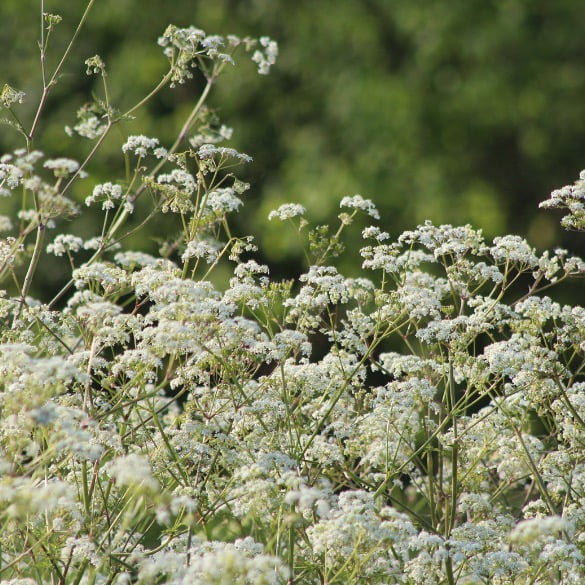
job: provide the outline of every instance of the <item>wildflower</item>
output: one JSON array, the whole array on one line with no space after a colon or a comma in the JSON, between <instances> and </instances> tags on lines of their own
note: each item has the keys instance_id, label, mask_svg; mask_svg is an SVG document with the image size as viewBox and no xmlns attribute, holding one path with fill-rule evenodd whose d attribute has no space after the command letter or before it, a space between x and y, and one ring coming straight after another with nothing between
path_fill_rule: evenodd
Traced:
<instances>
[{"instance_id":1,"label":"wildflower","mask_svg":"<svg viewBox=\"0 0 585 585\"><path fill-rule=\"evenodd\" d=\"M332 497L331 490L326 488L310 487L303 485L298 488L290 491L284 497L285 504L294 505L302 512L315 509L316 514L320 517L325 517L329 515Z\"/></svg>"},{"instance_id":2,"label":"wildflower","mask_svg":"<svg viewBox=\"0 0 585 585\"><path fill-rule=\"evenodd\" d=\"M164 158L166 155L166 149L159 147L159 140L156 138L151 138L141 135L129 136L122 148L123 153L131 152L136 156L142 158L152 153L156 158Z\"/></svg>"},{"instance_id":3,"label":"wildflower","mask_svg":"<svg viewBox=\"0 0 585 585\"><path fill-rule=\"evenodd\" d=\"M297 352L306 357L310 357L312 350L312 345L304 333L297 331L286 329L274 335L271 344L271 348L267 359L282 361L288 358L289 355Z\"/></svg>"},{"instance_id":4,"label":"wildflower","mask_svg":"<svg viewBox=\"0 0 585 585\"><path fill-rule=\"evenodd\" d=\"M236 196L234 190L229 187L224 188L219 188L209 192L204 203L206 209L212 210L214 214L223 216L225 214L233 211L237 211L239 207L243 204L242 200Z\"/></svg>"},{"instance_id":5,"label":"wildflower","mask_svg":"<svg viewBox=\"0 0 585 585\"><path fill-rule=\"evenodd\" d=\"M540 203L540 208L564 208L570 212L562 218L561 225L567 229L581 230L585 230L585 170L580 172L579 179L572 185L563 187L552 192L549 199Z\"/></svg>"},{"instance_id":6,"label":"wildflower","mask_svg":"<svg viewBox=\"0 0 585 585\"><path fill-rule=\"evenodd\" d=\"M233 148L223 147L219 147L213 144L202 144L197 151L197 155L200 159L204 160L219 156L220 159L231 158L244 162L251 162L252 158L248 155L239 152Z\"/></svg>"},{"instance_id":7,"label":"wildflower","mask_svg":"<svg viewBox=\"0 0 585 585\"><path fill-rule=\"evenodd\" d=\"M123 286L126 282L127 276L125 271L110 263L95 262L92 264L86 264L74 270L72 275L75 283L76 288L81 289L89 285L94 283L105 289L113 289Z\"/></svg>"},{"instance_id":8,"label":"wildflower","mask_svg":"<svg viewBox=\"0 0 585 585\"><path fill-rule=\"evenodd\" d=\"M46 168L53 170L56 177L65 177L75 173L79 170L80 166L78 162L71 159L65 158L60 158L56 159L50 159L46 160L43 166ZM86 176L84 173L82 176Z\"/></svg>"},{"instance_id":9,"label":"wildflower","mask_svg":"<svg viewBox=\"0 0 585 585\"><path fill-rule=\"evenodd\" d=\"M383 232L376 226L369 226L363 229L362 236L364 239L371 238L375 239L379 242L386 240L390 237L387 232Z\"/></svg>"},{"instance_id":10,"label":"wildflower","mask_svg":"<svg viewBox=\"0 0 585 585\"><path fill-rule=\"evenodd\" d=\"M340 207L346 207L351 208L358 209L363 211L372 217L376 219L380 219L379 213L372 201L368 199L364 199L361 195L355 195L352 197L347 196L343 198L340 203Z\"/></svg>"},{"instance_id":11,"label":"wildflower","mask_svg":"<svg viewBox=\"0 0 585 585\"><path fill-rule=\"evenodd\" d=\"M203 258L208 264L216 261L219 255L219 251L221 247L219 243L214 241L192 240L187 245L185 250L181 256L182 261L186 261L190 258Z\"/></svg>"},{"instance_id":12,"label":"wildflower","mask_svg":"<svg viewBox=\"0 0 585 585\"><path fill-rule=\"evenodd\" d=\"M89 104L81 107L77 112L78 123L74 127L65 126L65 131L67 135L72 136L76 134L82 137L90 139L94 139L103 135L107 127L107 122L105 114L100 107L95 104Z\"/></svg>"},{"instance_id":13,"label":"wildflower","mask_svg":"<svg viewBox=\"0 0 585 585\"><path fill-rule=\"evenodd\" d=\"M283 221L299 216L303 216L305 214L306 210L302 205L294 203L289 203L281 205L277 210L271 211L268 216L269 220L275 219L279 219Z\"/></svg>"},{"instance_id":14,"label":"wildflower","mask_svg":"<svg viewBox=\"0 0 585 585\"><path fill-rule=\"evenodd\" d=\"M66 253L71 252L77 252L82 248L83 242L81 238L68 234L61 234L56 236L53 242L47 246L47 253L51 253L57 256L62 256Z\"/></svg>"},{"instance_id":15,"label":"wildflower","mask_svg":"<svg viewBox=\"0 0 585 585\"><path fill-rule=\"evenodd\" d=\"M87 75L98 74L105 75L105 64L99 55L96 55L92 57L85 60L85 64L87 67L87 72L86 70Z\"/></svg>"},{"instance_id":16,"label":"wildflower","mask_svg":"<svg viewBox=\"0 0 585 585\"><path fill-rule=\"evenodd\" d=\"M190 583L199 583L209 585L222 585L226 583L254 583L260 585L285 585L289 576L289 571L285 565L279 558L264 553L262 544L255 542L250 536L243 539L237 539L234 543L214 542L196 544L190 552L190 563L184 578L180 581L180 585L186 585Z\"/></svg>"},{"instance_id":17,"label":"wildflower","mask_svg":"<svg viewBox=\"0 0 585 585\"><path fill-rule=\"evenodd\" d=\"M22 182L24 177L24 173L22 169L15 165L7 163L0 163L0 195L5 196L10 196L12 190L16 189ZM4 187L5 184L8 188Z\"/></svg>"},{"instance_id":18,"label":"wildflower","mask_svg":"<svg viewBox=\"0 0 585 585\"><path fill-rule=\"evenodd\" d=\"M58 24L62 21L62 17L58 14L53 14L44 12L43 16L48 30L52 30L54 26Z\"/></svg>"},{"instance_id":19,"label":"wildflower","mask_svg":"<svg viewBox=\"0 0 585 585\"><path fill-rule=\"evenodd\" d=\"M13 104L18 103L22 103L26 94L23 92L16 89L5 83L0 94L0 105L5 108L10 108Z\"/></svg>"},{"instance_id":20,"label":"wildflower","mask_svg":"<svg viewBox=\"0 0 585 585\"><path fill-rule=\"evenodd\" d=\"M118 201L122 199L123 195L122 186L114 184L110 182L105 183L96 185L93 190L92 195L86 197L85 202L86 206L89 206L98 200L102 200L104 201L102 209L110 209L114 207Z\"/></svg>"},{"instance_id":21,"label":"wildflower","mask_svg":"<svg viewBox=\"0 0 585 585\"><path fill-rule=\"evenodd\" d=\"M268 266L259 264L254 260L250 260L244 263L238 264L234 270L234 275L239 278L245 278L253 275L260 274L269 274L269 270Z\"/></svg>"},{"instance_id":22,"label":"wildflower","mask_svg":"<svg viewBox=\"0 0 585 585\"><path fill-rule=\"evenodd\" d=\"M12 230L13 229L13 225L11 220L10 217L4 215L0 215L0 232L7 232Z\"/></svg>"},{"instance_id":23,"label":"wildflower","mask_svg":"<svg viewBox=\"0 0 585 585\"><path fill-rule=\"evenodd\" d=\"M534 518L522 521L517 524L509 536L512 543L529 543L544 536L559 534L565 531L571 531L570 523L558 516L551 516L544 518Z\"/></svg>"},{"instance_id":24,"label":"wildflower","mask_svg":"<svg viewBox=\"0 0 585 585\"><path fill-rule=\"evenodd\" d=\"M538 259L533 250L526 241L518 236L509 235L507 236L494 238L494 244L490 249L490 253L496 262L502 263L507 262L516 263L523 267L528 267L530 268L537 267L539 263Z\"/></svg>"},{"instance_id":25,"label":"wildflower","mask_svg":"<svg viewBox=\"0 0 585 585\"><path fill-rule=\"evenodd\" d=\"M101 560L97 550L96 544L91 540L89 536L83 535L72 537L67 538L64 546L61 551L63 561L74 566L82 565L84 562L88 562L95 567L99 566Z\"/></svg>"},{"instance_id":26,"label":"wildflower","mask_svg":"<svg viewBox=\"0 0 585 585\"><path fill-rule=\"evenodd\" d=\"M264 36L259 39L259 43L262 48L255 51L252 56L252 61L258 64L258 73L264 75L268 74L271 66L275 64L278 53L278 47L277 43L266 36Z\"/></svg>"},{"instance_id":27,"label":"wildflower","mask_svg":"<svg viewBox=\"0 0 585 585\"><path fill-rule=\"evenodd\" d=\"M195 48L206 36L204 31L193 26L186 28L179 28L170 24L167 28L162 36L157 40L160 47L170 47L174 45L179 48L184 49L188 47ZM170 49L165 49L165 54L170 55Z\"/></svg>"},{"instance_id":28,"label":"wildflower","mask_svg":"<svg viewBox=\"0 0 585 585\"><path fill-rule=\"evenodd\" d=\"M109 466L109 473L119 486L129 486L148 491L156 491L159 486L157 481L152 475L151 467L146 457L138 454L130 454L115 459Z\"/></svg>"},{"instance_id":29,"label":"wildflower","mask_svg":"<svg viewBox=\"0 0 585 585\"><path fill-rule=\"evenodd\" d=\"M161 267L166 264L170 268L174 267L173 263L167 260L167 261L157 258L147 253L134 251L124 251L116 254L114 258L115 262L126 269L149 266L156 267Z\"/></svg>"}]
</instances>

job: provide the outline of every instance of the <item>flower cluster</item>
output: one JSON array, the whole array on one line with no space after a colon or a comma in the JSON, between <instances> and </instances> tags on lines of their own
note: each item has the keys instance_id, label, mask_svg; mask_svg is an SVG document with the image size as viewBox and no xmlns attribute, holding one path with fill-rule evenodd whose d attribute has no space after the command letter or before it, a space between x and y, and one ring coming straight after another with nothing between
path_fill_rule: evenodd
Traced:
<instances>
[{"instance_id":1,"label":"flower cluster","mask_svg":"<svg viewBox=\"0 0 585 585\"><path fill-rule=\"evenodd\" d=\"M262 36L259 40L260 49L255 50L252 56L252 61L258 64L258 73L265 75L269 73L271 66L275 64L278 53L278 47L277 43L266 36Z\"/></svg>"},{"instance_id":2,"label":"flower cluster","mask_svg":"<svg viewBox=\"0 0 585 585\"><path fill-rule=\"evenodd\" d=\"M288 203L282 205L276 210L271 211L268 216L269 220L275 219L279 219L283 221L294 218L295 217L302 216L306 213L306 209L302 205L293 203Z\"/></svg>"},{"instance_id":3,"label":"flower cluster","mask_svg":"<svg viewBox=\"0 0 585 585\"><path fill-rule=\"evenodd\" d=\"M275 64L278 53L278 47L276 42L265 36L257 40L247 37L242 39L234 35L223 36L217 35L208 35L202 30L195 27L180 28L170 24L157 42L163 49L164 54L169 60L171 64L171 86L184 83L193 77L192 69L199 67L206 75L210 75L206 61L214 62L221 65L228 64L234 65L232 54L237 47L243 46L247 52L257 47L251 58L257 65L259 74L268 74L271 66Z\"/></svg>"},{"instance_id":4,"label":"flower cluster","mask_svg":"<svg viewBox=\"0 0 585 585\"><path fill-rule=\"evenodd\" d=\"M562 218L561 223L565 228L573 230L585 231L585 169L580 174L579 179L572 185L563 187L552 192L549 199L540 203L540 207L545 208L564 208L570 212Z\"/></svg>"},{"instance_id":5,"label":"flower cluster","mask_svg":"<svg viewBox=\"0 0 585 585\"><path fill-rule=\"evenodd\" d=\"M97 104L87 104L78 109L77 114L78 123L74 127L65 126L65 131L70 137L77 135L91 140L98 138L104 134L106 130L106 122L103 107Z\"/></svg>"},{"instance_id":6,"label":"flower cluster","mask_svg":"<svg viewBox=\"0 0 585 585\"><path fill-rule=\"evenodd\" d=\"M142 135L130 136L122 147L124 153L130 152L136 156L136 157L143 158L152 153L157 158L163 158L166 156L167 152L165 148L159 146L159 140L156 138L151 138Z\"/></svg>"},{"instance_id":7,"label":"flower cluster","mask_svg":"<svg viewBox=\"0 0 585 585\"><path fill-rule=\"evenodd\" d=\"M24 99L26 94L23 92L14 88L5 83L0 93L0 105L5 108L10 108L13 104L18 103L22 103Z\"/></svg>"}]
</instances>

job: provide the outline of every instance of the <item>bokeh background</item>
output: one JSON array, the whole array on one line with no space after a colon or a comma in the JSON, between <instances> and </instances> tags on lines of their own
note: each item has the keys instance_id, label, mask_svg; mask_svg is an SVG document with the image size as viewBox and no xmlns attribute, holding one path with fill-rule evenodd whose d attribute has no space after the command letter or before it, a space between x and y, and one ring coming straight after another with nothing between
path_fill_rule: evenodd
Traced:
<instances>
[{"instance_id":1,"label":"bokeh background","mask_svg":"<svg viewBox=\"0 0 585 585\"><path fill-rule=\"evenodd\" d=\"M395 236L428 218L437 223L472 223L489 237L510 232L525 236L539 249L561 245L578 252L584 237L561 232L556 214L537 209L552 189L574 182L585 163L585 9L582 0L168 0L97 0L49 103L36 147L52 155L79 158L84 146L66 136L63 126L75 124L75 111L90 98L96 78L86 76L83 61L98 52L107 63L113 100L123 110L149 91L166 69L166 62L156 41L168 24L194 25L211 34L269 35L279 42L280 57L270 76L262 79L245 59L216 86L209 102L225 124L234 128L233 146L255 158L239 175L252 184L247 206L239 215L240 233L255 233L270 264L285 273L301 261L297 242L265 219L270 209L292 200L307 206L310 217L321 224L335 219L341 197L358 193L375 201L381 212L383 228ZM0 7L0 81L28 92L21 110L24 120L32 117L40 92L38 49L40 1L2 0ZM197 96L198 80L161 94L123 131L156 136L171 143L180 121ZM64 16L54 35L49 65L60 56L86 5L83 0L46 0L44 11ZM116 168L118 140L91 170L93 182L110 179ZM0 127L0 148L3 153L23 144L10 128ZM142 229L137 244L146 249L156 246L158 226ZM62 273L47 262L43 264L45 288L57 286ZM81 202L88 193L81 185L75 195Z\"/></svg>"}]
</instances>

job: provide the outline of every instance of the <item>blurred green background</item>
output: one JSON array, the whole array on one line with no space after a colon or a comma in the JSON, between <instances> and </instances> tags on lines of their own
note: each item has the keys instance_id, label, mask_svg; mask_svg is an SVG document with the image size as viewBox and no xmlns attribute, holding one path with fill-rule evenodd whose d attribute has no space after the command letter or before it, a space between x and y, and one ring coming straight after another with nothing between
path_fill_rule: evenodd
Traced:
<instances>
[{"instance_id":1,"label":"blurred green background","mask_svg":"<svg viewBox=\"0 0 585 585\"><path fill-rule=\"evenodd\" d=\"M576 250L584 241L560 230L557 214L538 210L538 204L553 189L574 181L585 164L585 7L582 0L177 0L97 0L84 30L49 101L37 146L52 156L80 157L82 147L63 132L64 124L74 125L76 109L89 100L96 78L86 76L83 61L98 52L107 63L113 100L122 110L147 93L165 71L167 63L155 41L168 24L195 25L210 34L269 35L279 42L280 58L268 78L259 77L245 57L215 88L209 102L225 124L234 128L233 146L255 158L240 176L252 184L246 208L239 214L240 233L255 233L271 264L285 268L299 263L295 239L283 237L282 225L267 224L268 211L284 202L297 201L309 208L309 217L321 223L335 219L341 197L358 193L374 200L382 213L382 225L394 236L429 218L436 223L472 223L490 237L508 232L522 234L540 249L560 244ZM28 92L22 116L31 120L40 92L38 52L40 1L3 0L0 7L0 81ZM182 117L198 95L196 82L161 93L126 131L156 136L170 143ZM50 65L59 57L86 5L82 0L45 1L45 11L64 16L54 33ZM100 165L89 168L96 182L110 178L116 166L116 143ZM9 127L0 128L0 149L5 152L23 144ZM139 234L148 248L158 234L145 231ZM61 274L46 267L47 286ZM81 187L75 195L81 202L87 194Z\"/></svg>"}]
</instances>

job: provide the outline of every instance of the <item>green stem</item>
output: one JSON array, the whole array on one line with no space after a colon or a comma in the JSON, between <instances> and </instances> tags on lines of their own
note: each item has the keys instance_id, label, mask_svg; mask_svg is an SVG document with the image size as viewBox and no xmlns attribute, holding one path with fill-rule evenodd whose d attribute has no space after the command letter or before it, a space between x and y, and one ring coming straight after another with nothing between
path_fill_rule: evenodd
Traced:
<instances>
[{"instance_id":1,"label":"green stem","mask_svg":"<svg viewBox=\"0 0 585 585\"><path fill-rule=\"evenodd\" d=\"M175 153L185 136L208 96L212 86L217 76L217 75L209 78L203 91L186 121L183 125L176 140L168 151L166 156L160 161L148 175L150 177L155 177L156 175L167 162L170 156ZM110 228L104 241L108 241L112 239L126 220L130 212L125 208ZM51 307L70 289L73 284L73 280L70 280L57 294L48 306ZM86 262L86 266L90 265L100 257L106 247L102 247L94 253L90 259ZM133 202L139 198L146 188L144 181L133 197ZM104 137L100 137L100 141L96 145L83 164L85 165L87 161L102 141ZM64 191L68 189L73 179L73 177L66 186ZM113 125L109 124L108 129Z\"/></svg>"},{"instance_id":2,"label":"green stem","mask_svg":"<svg viewBox=\"0 0 585 585\"><path fill-rule=\"evenodd\" d=\"M445 534L446 538L449 538L456 521L457 502L458 496L458 437L457 414L455 411L456 405L456 401L454 377L453 366L450 359L449 368L449 395L450 409L452 416L452 430L453 434L452 457L451 490L450 512Z\"/></svg>"},{"instance_id":3,"label":"green stem","mask_svg":"<svg viewBox=\"0 0 585 585\"><path fill-rule=\"evenodd\" d=\"M68 181L65 186L61 191L60 194L63 195L68 191L72 184L77 178L91 159L95 153L99 148L105 139L112 127L114 123L113 121L109 121L100 137L96 142L92 149L81 164L75 173L71 177Z\"/></svg>"},{"instance_id":4,"label":"green stem","mask_svg":"<svg viewBox=\"0 0 585 585\"><path fill-rule=\"evenodd\" d=\"M136 104L124 113L120 118L126 118L142 107L146 103L164 87L165 87L171 78L172 74L172 69L164 76L154 89L153 89L142 99Z\"/></svg>"},{"instance_id":5,"label":"green stem","mask_svg":"<svg viewBox=\"0 0 585 585\"><path fill-rule=\"evenodd\" d=\"M46 225L39 219L39 223L36 232L36 238L33 253L25 278L21 291L21 298L24 305L24 300L28 293L40 258L44 237Z\"/></svg>"},{"instance_id":6,"label":"green stem","mask_svg":"<svg viewBox=\"0 0 585 585\"><path fill-rule=\"evenodd\" d=\"M43 91L39 105L36 112L35 117L28 136L29 141L32 141L37 129L40 118L50 92L50 88L54 85L59 74L87 18L95 0L89 0L88 4L80 20L72 38L48 83L46 82L45 73L45 47L41 44L41 64L43 80ZM41 26L44 27L44 3L42 3ZM42 31L42 37L44 40L44 31Z\"/></svg>"}]
</instances>

